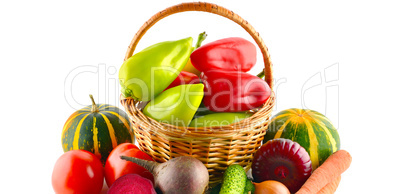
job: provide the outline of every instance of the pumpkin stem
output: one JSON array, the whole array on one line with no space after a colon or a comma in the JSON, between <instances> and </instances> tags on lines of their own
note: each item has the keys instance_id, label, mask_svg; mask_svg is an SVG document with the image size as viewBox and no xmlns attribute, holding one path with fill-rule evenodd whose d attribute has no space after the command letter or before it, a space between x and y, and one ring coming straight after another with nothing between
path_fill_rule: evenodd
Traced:
<instances>
[{"instance_id":1,"label":"pumpkin stem","mask_svg":"<svg viewBox=\"0 0 402 194\"><path fill-rule=\"evenodd\" d=\"M95 102L93 97L91 93L90 95L89 95L92 102L92 107L91 112L99 112L99 109Z\"/></svg>"}]
</instances>

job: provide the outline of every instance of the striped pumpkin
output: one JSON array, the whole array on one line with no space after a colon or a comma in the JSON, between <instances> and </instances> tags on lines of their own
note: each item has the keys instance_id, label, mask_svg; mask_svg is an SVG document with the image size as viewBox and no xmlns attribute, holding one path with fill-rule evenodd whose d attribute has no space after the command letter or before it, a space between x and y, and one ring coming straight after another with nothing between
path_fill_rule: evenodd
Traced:
<instances>
[{"instance_id":1,"label":"striped pumpkin","mask_svg":"<svg viewBox=\"0 0 402 194\"><path fill-rule=\"evenodd\" d=\"M315 169L320 165L334 152L340 149L340 140L338 132L328 118L316 111L303 109L288 109L278 113L271 119L263 142L278 138L282 138L289 139L298 143L309 153L313 169Z\"/></svg>"},{"instance_id":2,"label":"striped pumpkin","mask_svg":"<svg viewBox=\"0 0 402 194\"><path fill-rule=\"evenodd\" d=\"M90 95L93 104L75 112L67 119L62 132L62 145L64 152L71 150L76 150L78 149L90 151L99 157L104 164L111 150L119 144L128 142L132 143L134 137L132 129L126 113L117 107L106 104L95 104L92 95Z\"/></svg>"}]
</instances>

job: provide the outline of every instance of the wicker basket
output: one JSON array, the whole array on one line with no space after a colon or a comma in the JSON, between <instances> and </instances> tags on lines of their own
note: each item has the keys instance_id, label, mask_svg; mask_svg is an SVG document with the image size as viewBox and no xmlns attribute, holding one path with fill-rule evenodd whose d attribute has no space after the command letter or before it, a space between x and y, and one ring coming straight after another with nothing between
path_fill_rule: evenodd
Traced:
<instances>
[{"instance_id":1,"label":"wicker basket","mask_svg":"<svg viewBox=\"0 0 402 194\"><path fill-rule=\"evenodd\" d=\"M260 146L265 134L269 118L275 102L274 93L272 92L271 96L264 105L260 108L250 117L237 123L220 127L193 128L187 127L180 127L158 122L144 115L141 110L141 102L135 100L131 98L121 98L121 102L128 114L133 125L134 130L140 149L144 151L154 158L157 162L164 162L172 158L184 155L189 155L197 158L205 164L210 174L210 185L212 186L219 182L225 169L230 165L235 163L241 165L247 170L251 167L251 163L255 152ZM259 35L249 23L233 12L217 5L208 3L196 2L190 3L184 3L171 7L159 12L150 18L139 30L135 35L126 53L125 60L132 56L137 43L150 27L163 18L176 13L190 11L200 11L212 13L225 17L235 22L245 29L252 37L256 42L262 52L265 66L265 81L273 88L272 66L267 48Z\"/></svg>"}]
</instances>

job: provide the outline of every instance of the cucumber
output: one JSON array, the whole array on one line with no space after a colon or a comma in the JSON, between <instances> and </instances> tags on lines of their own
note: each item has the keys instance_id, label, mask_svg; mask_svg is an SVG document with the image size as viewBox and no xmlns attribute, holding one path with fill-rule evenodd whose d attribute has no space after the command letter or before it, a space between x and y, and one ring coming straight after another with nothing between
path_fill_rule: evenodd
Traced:
<instances>
[{"instance_id":1,"label":"cucumber","mask_svg":"<svg viewBox=\"0 0 402 194\"><path fill-rule=\"evenodd\" d=\"M223 176L223 181L221 189L219 193L220 194L243 194L246 185L247 177L246 173L242 166L241 166L237 164L233 164L235 165L230 165L226 170Z\"/></svg>"},{"instance_id":2,"label":"cucumber","mask_svg":"<svg viewBox=\"0 0 402 194\"><path fill-rule=\"evenodd\" d=\"M247 178L246 183L244 190L244 194L254 194L255 190L255 186L254 185L250 179L248 179Z\"/></svg>"}]
</instances>

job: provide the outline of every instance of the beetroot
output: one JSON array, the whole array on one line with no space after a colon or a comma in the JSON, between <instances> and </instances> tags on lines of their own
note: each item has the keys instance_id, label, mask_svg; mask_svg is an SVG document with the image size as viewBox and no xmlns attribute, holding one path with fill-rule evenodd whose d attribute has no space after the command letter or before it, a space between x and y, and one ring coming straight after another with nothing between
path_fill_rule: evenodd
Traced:
<instances>
[{"instance_id":1,"label":"beetroot","mask_svg":"<svg viewBox=\"0 0 402 194\"><path fill-rule=\"evenodd\" d=\"M112 185L108 191L108 194L119 194L126 193L145 194L156 194L156 192L151 181L148 179L144 178L137 174L127 174L117 179Z\"/></svg>"},{"instance_id":2,"label":"beetroot","mask_svg":"<svg viewBox=\"0 0 402 194\"><path fill-rule=\"evenodd\" d=\"M308 179L312 172L312 164L309 155L306 150L297 143L288 139L278 138L269 141L263 145L261 147L255 154L252 165L252 173L255 182L262 182L268 180L275 180L281 182L288 188L291 193L293 193L300 189L304 182Z\"/></svg>"},{"instance_id":3,"label":"beetroot","mask_svg":"<svg viewBox=\"0 0 402 194\"><path fill-rule=\"evenodd\" d=\"M137 158L125 156L121 156L122 159L130 161L142 166L151 172L154 176L155 188L158 193L169 194L202 194L206 189L208 185L209 179L209 174L207 169L203 163L197 159L189 156L181 156L170 160L164 163L159 163L151 161L143 160Z\"/></svg>"}]
</instances>

